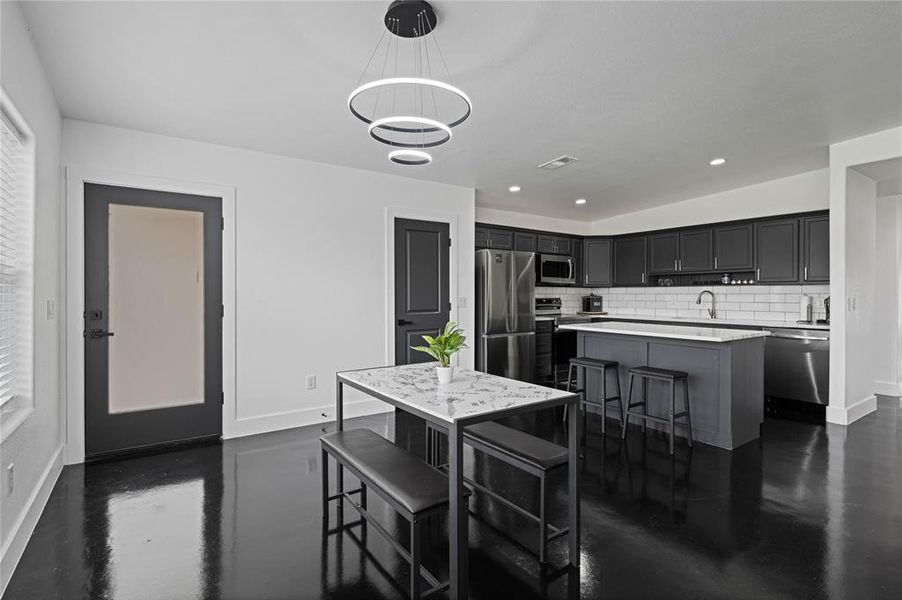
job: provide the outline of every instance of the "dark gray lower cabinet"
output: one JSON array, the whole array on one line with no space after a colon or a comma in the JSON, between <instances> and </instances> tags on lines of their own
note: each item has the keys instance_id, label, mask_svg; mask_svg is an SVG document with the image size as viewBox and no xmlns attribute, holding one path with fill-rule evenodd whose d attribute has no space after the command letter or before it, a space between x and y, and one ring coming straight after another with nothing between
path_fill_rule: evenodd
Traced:
<instances>
[{"instance_id":1,"label":"dark gray lower cabinet","mask_svg":"<svg viewBox=\"0 0 902 600\"><path fill-rule=\"evenodd\" d=\"M802 279L803 283L821 283L829 281L830 273L830 241L829 216L802 218L803 239L802 260L803 266Z\"/></svg>"},{"instance_id":2,"label":"dark gray lower cabinet","mask_svg":"<svg viewBox=\"0 0 902 600\"><path fill-rule=\"evenodd\" d=\"M635 286L646 285L646 236L630 236L622 238L614 238L613 243L613 262L614 266L613 281L613 286Z\"/></svg>"},{"instance_id":3,"label":"dark gray lower cabinet","mask_svg":"<svg viewBox=\"0 0 902 600\"><path fill-rule=\"evenodd\" d=\"M749 271L754 269L754 225L750 223L736 225L717 227L713 229L714 255L714 263L713 268L725 271Z\"/></svg>"},{"instance_id":4,"label":"dark gray lower cabinet","mask_svg":"<svg viewBox=\"0 0 902 600\"><path fill-rule=\"evenodd\" d=\"M679 272L710 272L713 267L713 253L712 230L708 229L699 229L680 232L679 239L680 254L679 261Z\"/></svg>"},{"instance_id":5,"label":"dark gray lower cabinet","mask_svg":"<svg viewBox=\"0 0 902 600\"><path fill-rule=\"evenodd\" d=\"M513 249L516 251L537 252L537 238L536 234L531 234L517 231L519 232L514 232L514 245Z\"/></svg>"},{"instance_id":6,"label":"dark gray lower cabinet","mask_svg":"<svg viewBox=\"0 0 902 600\"><path fill-rule=\"evenodd\" d=\"M759 222L755 225L756 235L756 257L757 281L761 283L794 283L799 281L799 219L790 219Z\"/></svg>"},{"instance_id":7,"label":"dark gray lower cabinet","mask_svg":"<svg viewBox=\"0 0 902 600\"><path fill-rule=\"evenodd\" d=\"M583 267L583 285L590 286L610 286L612 282L612 240L608 238L600 239L590 239L584 240L582 261Z\"/></svg>"}]
</instances>

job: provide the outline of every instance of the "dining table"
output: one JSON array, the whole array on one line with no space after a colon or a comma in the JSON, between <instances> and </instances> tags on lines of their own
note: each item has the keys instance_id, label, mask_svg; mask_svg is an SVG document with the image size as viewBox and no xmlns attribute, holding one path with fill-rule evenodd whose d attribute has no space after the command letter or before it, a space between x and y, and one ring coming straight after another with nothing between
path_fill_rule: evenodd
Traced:
<instances>
[{"instance_id":1,"label":"dining table","mask_svg":"<svg viewBox=\"0 0 902 600\"><path fill-rule=\"evenodd\" d=\"M543 386L464 368L455 368L452 382L439 385L436 370L437 363L420 363L341 371L336 374L336 429L343 430L345 385L416 416L448 432L449 538L449 592L452 599L469 598L469 565L468 510L465 497L463 448L465 428L473 424L561 406L568 406L568 511L569 515L568 550L569 564L578 569L580 562L580 509L579 428L582 422L578 393ZM336 476L340 494L343 490L343 475L340 468Z\"/></svg>"}]
</instances>

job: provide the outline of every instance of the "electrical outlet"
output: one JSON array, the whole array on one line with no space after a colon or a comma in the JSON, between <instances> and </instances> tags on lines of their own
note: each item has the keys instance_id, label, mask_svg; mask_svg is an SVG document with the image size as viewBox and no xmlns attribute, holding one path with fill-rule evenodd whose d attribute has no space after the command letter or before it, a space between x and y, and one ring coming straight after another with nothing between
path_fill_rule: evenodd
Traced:
<instances>
[{"instance_id":1,"label":"electrical outlet","mask_svg":"<svg viewBox=\"0 0 902 600\"><path fill-rule=\"evenodd\" d=\"M308 375L306 378L306 390L312 390L316 389L316 376L314 375Z\"/></svg>"},{"instance_id":2,"label":"electrical outlet","mask_svg":"<svg viewBox=\"0 0 902 600\"><path fill-rule=\"evenodd\" d=\"M458 297L458 308L467 308L467 297Z\"/></svg>"},{"instance_id":3,"label":"electrical outlet","mask_svg":"<svg viewBox=\"0 0 902 600\"><path fill-rule=\"evenodd\" d=\"M8 494L12 494L14 487L14 465L10 464L7 469L7 478Z\"/></svg>"}]
</instances>

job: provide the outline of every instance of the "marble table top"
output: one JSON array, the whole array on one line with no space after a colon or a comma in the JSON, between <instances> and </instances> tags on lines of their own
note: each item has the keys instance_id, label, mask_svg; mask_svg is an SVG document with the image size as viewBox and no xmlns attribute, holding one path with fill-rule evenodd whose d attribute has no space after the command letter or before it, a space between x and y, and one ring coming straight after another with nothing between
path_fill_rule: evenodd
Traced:
<instances>
[{"instance_id":1,"label":"marble table top","mask_svg":"<svg viewBox=\"0 0 902 600\"><path fill-rule=\"evenodd\" d=\"M608 322L590 323L561 325L558 329L588 332L627 335L722 343L751 338L770 336L768 331L740 329L729 329L693 326L646 323Z\"/></svg>"},{"instance_id":2,"label":"marble table top","mask_svg":"<svg viewBox=\"0 0 902 600\"><path fill-rule=\"evenodd\" d=\"M339 372L340 379L392 400L402 406L407 406L434 417L439 421L450 424L464 418L480 416L557 399L563 400L574 395L564 391L467 369L455 368L453 382L442 386L438 384L436 370L437 363L425 363Z\"/></svg>"}]
</instances>

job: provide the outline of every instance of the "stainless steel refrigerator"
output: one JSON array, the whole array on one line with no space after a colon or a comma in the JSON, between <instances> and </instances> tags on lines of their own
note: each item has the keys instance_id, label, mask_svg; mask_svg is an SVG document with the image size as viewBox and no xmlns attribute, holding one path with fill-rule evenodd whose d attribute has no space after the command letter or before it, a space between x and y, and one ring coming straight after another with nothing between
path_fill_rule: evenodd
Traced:
<instances>
[{"instance_id":1,"label":"stainless steel refrigerator","mask_svg":"<svg viewBox=\"0 0 902 600\"><path fill-rule=\"evenodd\" d=\"M485 249L476 251L476 367L480 371L523 381L532 382L535 376L535 253Z\"/></svg>"}]
</instances>

